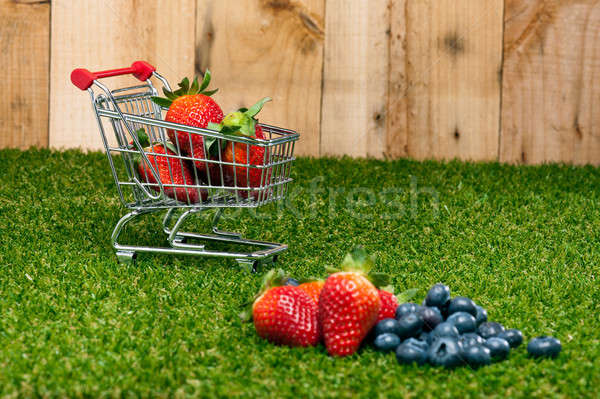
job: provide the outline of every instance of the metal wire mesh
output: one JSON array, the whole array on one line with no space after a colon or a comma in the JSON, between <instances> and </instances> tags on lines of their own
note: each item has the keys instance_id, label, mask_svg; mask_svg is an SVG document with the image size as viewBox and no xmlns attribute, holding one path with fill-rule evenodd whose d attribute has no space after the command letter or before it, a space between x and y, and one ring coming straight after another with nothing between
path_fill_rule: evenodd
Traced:
<instances>
[{"instance_id":1,"label":"metal wire mesh","mask_svg":"<svg viewBox=\"0 0 600 399\"><path fill-rule=\"evenodd\" d=\"M255 207L285 198L290 177L295 142L299 135L291 130L260 124L264 134L264 139L225 135L215 131L167 122L162 119L163 110L151 101L150 97L158 94L149 79L146 84L123 88L111 91L102 85L95 83L102 90L98 93L89 89L111 169L123 204L128 208L137 209L224 207ZM145 152L139 147L135 132L143 128L153 145ZM216 154L209 155L207 142L215 138ZM174 151L166 150L169 137L173 138ZM108 128L113 130L115 142L106 135Z\"/></svg>"}]
</instances>

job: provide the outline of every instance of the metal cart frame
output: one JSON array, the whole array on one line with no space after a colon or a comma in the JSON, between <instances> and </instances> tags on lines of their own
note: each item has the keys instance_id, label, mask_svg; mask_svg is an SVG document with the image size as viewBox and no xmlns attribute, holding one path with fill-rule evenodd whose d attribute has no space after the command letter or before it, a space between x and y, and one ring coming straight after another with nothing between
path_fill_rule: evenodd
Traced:
<instances>
[{"instance_id":1,"label":"metal cart frame","mask_svg":"<svg viewBox=\"0 0 600 399\"><path fill-rule=\"evenodd\" d=\"M112 243L119 262L135 262L138 252L191 255L234 258L245 270L256 271L261 264L276 262L279 253L287 249L287 245L247 239L236 233L219 230L217 226L225 208L257 207L285 198L290 177L295 142L300 136L294 131L260 123L265 139L228 135L212 130L168 122L162 119L163 109L149 99L158 93L150 78L158 79L169 92L171 87L165 78L158 74L153 66L143 61L136 61L128 68L94 72L79 68L72 71L71 78L74 85L89 92L93 110L97 120L103 144L121 201L130 211L119 220L112 233ZM143 215L166 210L163 220L163 229L170 247L124 244L119 242L119 237L127 224ZM218 149L218 157L183 152L178 142L174 143L177 150L175 154L156 153L151 150L144 151L135 131L143 128L153 143L168 144L166 130L171 129L189 136L190 144L194 135L202 136L205 146L207 138L215 139ZM194 174L192 181L184 181L183 185L163 183L149 156L168 158L169 172L173 177L171 162L191 164ZM183 224L191 216L214 208L218 209L213 217L212 230L209 234L181 231ZM100 82L99 79L130 74L145 83L111 90ZM255 246L260 250L248 252L233 252L212 250L205 247L208 242L217 242ZM221 155L227 144L247 154L246 162L224 160ZM134 157L142 161L154 177L154 183L141 179L136 172ZM187 193L187 202L170 196L177 188L199 195L200 201L194 203ZM259 148L264 152L262 163L252 163L248 154ZM193 166L200 162L213 172L203 175ZM111 144L106 134L107 126L112 127L117 144ZM236 173L246 173L246 185L239 185ZM260 185L250 185L250 174L260 177ZM233 171L233 177L227 178L227 171ZM190 240L204 242L194 244Z\"/></svg>"}]
</instances>

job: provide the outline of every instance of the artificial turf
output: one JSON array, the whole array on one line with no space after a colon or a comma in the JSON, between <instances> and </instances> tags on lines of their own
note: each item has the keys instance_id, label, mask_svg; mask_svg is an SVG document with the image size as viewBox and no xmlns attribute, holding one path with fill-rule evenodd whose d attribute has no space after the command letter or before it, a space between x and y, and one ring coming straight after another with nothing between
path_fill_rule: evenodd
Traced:
<instances>
[{"instance_id":1,"label":"artificial turf","mask_svg":"<svg viewBox=\"0 0 600 399\"><path fill-rule=\"evenodd\" d=\"M470 297L488 309L490 319L522 330L527 339L544 333L562 339L563 351L557 359L534 360L527 357L524 345L513 351L506 361L476 370L465 367L453 370L398 365L393 354L380 354L366 346L358 354L338 360L327 356L324 348L293 349L271 345L257 337L251 324L243 324L237 317L241 305L249 300L259 287L260 276L238 271L235 261L194 257L141 255L136 265L117 264L110 242L111 229L125 211L118 199L105 156L100 153L1 150L0 161L0 396L137 397L157 396L242 397L467 397L472 396L571 397L594 396L600 383L600 174L597 168L554 165L527 167L487 164L300 158L295 161L288 205L267 205L256 212L238 211L224 221L222 228L241 232L249 237L288 243L290 249L279 259L279 265L294 276L325 276L324 265L335 265L357 243L378 256L377 270L390 273L396 290L419 287L418 302L434 282L446 282L454 293ZM158 216L132 226L125 238L147 242L164 240ZM196 228L206 227L200 216Z\"/></svg>"}]
</instances>

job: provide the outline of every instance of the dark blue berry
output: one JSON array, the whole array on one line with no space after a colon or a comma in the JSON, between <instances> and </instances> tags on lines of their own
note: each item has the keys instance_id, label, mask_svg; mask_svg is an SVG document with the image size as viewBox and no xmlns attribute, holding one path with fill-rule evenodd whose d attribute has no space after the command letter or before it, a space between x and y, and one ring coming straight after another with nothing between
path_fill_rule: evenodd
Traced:
<instances>
[{"instance_id":1,"label":"dark blue berry","mask_svg":"<svg viewBox=\"0 0 600 399\"><path fill-rule=\"evenodd\" d=\"M392 318L387 318L382 320L376 324L373 333L375 337L387 333L391 333L399 335L399 324L397 320Z\"/></svg>"},{"instance_id":2,"label":"dark blue berry","mask_svg":"<svg viewBox=\"0 0 600 399\"><path fill-rule=\"evenodd\" d=\"M470 314L465 312L457 312L450 315L446 321L446 322L454 324L460 334L470 332L474 332L476 329L476 321L474 317Z\"/></svg>"},{"instance_id":3,"label":"dark blue berry","mask_svg":"<svg viewBox=\"0 0 600 399\"><path fill-rule=\"evenodd\" d=\"M450 291L449 287L443 284L439 283L433 286L428 292L425 299L426 306L435 306L441 309L450 301Z\"/></svg>"},{"instance_id":4,"label":"dark blue berry","mask_svg":"<svg viewBox=\"0 0 600 399\"><path fill-rule=\"evenodd\" d=\"M404 315L417 312L419 305L412 303L408 302L406 303L401 304L396 308L395 319L400 320Z\"/></svg>"},{"instance_id":5,"label":"dark blue berry","mask_svg":"<svg viewBox=\"0 0 600 399\"><path fill-rule=\"evenodd\" d=\"M561 342L557 339L553 337L547 336L541 336L531 340L527 346L527 350L530 356L535 357L556 357L560 352L562 348Z\"/></svg>"},{"instance_id":6,"label":"dark blue berry","mask_svg":"<svg viewBox=\"0 0 600 399\"><path fill-rule=\"evenodd\" d=\"M515 348L522 344L523 340L523 335L521 331L517 329L510 329L502 332L497 337L502 338L506 340L509 344L511 348Z\"/></svg>"},{"instance_id":7,"label":"dark blue berry","mask_svg":"<svg viewBox=\"0 0 600 399\"><path fill-rule=\"evenodd\" d=\"M284 285L289 286L299 286L300 284L300 282L296 279L289 277L287 278L285 278Z\"/></svg>"},{"instance_id":8,"label":"dark blue berry","mask_svg":"<svg viewBox=\"0 0 600 399\"><path fill-rule=\"evenodd\" d=\"M430 342L430 333L428 332L423 331L417 338L419 340L425 342L429 344Z\"/></svg>"},{"instance_id":9,"label":"dark blue berry","mask_svg":"<svg viewBox=\"0 0 600 399\"><path fill-rule=\"evenodd\" d=\"M485 341L484 345L489 349L492 357L494 358L503 359L507 357L510 351L510 347L508 342L504 339L497 337L491 337Z\"/></svg>"},{"instance_id":10,"label":"dark blue berry","mask_svg":"<svg viewBox=\"0 0 600 399\"><path fill-rule=\"evenodd\" d=\"M427 349L428 351L428 346L421 341L411 338L409 338L396 348L396 355L397 361L401 364L407 364L416 363L421 365L427 362L428 356Z\"/></svg>"},{"instance_id":11,"label":"dark blue berry","mask_svg":"<svg viewBox=\"0 0 600 399\"><path fill-rule=\"evenodd\" d=\"M440 310L436 307L428 307L424 306L419 308L417 313L420 315L424 322L423 330L430 331L434 329L437 325L443 322L443 318Z\"/></svg>"},{"instance_id":12,"label":"dark blue berry","mask_svg":"<svg viewBox=\"0 0 600 399\"><path fill-rule=\"evenodd\" d=\"M477 334L472 332L469 333L461 334L459 338L459 345L460 343L463 348L466 348L473 345L483 345L486 341Z\"/></svg>"},{"instance_id":13,"label":"dark blue berry","mask_svg":"<svg viewBox=\"0 0 600 399\"><path fill-rule=\"evenodd\" d=\"M487 321L488 317L487 312L484 308L478 305L476 305L476 322L477 326Z\"/></svg>"},{"instance_id":14,"label":"dark blue berry","mask_svg":"<svg viewBox=\"0 0 600 399\"><path fill-rule=\"evenodd\" d=\"M374 342L374 346L378 351L387 352L394 350L400 345L400 338L396 335L392 333L386 333L379 335L375 338Z\"/></svg>"},{"instance_id":15,"label":"dark blue berry","mask_svg":"<svg viewBox=\"0 0 600 399\"><path fill-rule=\"evenodd\" d=\"M448 309L448 314L450 315L454 313L461 312L465 312L470 314L475 317L477 313L476 306L474 302L469 298L461 296L453 298L450 302Z\"/></svg>"},{"instance_id":16,"label":"dark blue berry","mask_svg":"<svg viewBox=\"0 0 600 399\"><path fill-rule=\"evenodd\" d=\"M455 367L459 365L463 362L461 355L461 349L456 339L448 337L442 337L435 340L430 347L428 351L428 359L431 364L435 366L443 366L449 368Z\"/></svg>"},{"instance_id":17,"label":"dark blue berry","mask_svg":"<svg viewBox=\"0 0 600 399\"><path fill-rule=\"evenodd\" d=\"M431 333L432 339L434 340L441 337L450 337L458 340L459 335L458 331L452 323L444 322L437 326Z\"/></svg>"},{"instance_id":18,"label":"dark blue berry","mask_svg":"<svg viewBox=\"0 0 600 399\"><path fill-rule=\"evenodd\" d=\"M476 368L486 365L491 364L491 357L490 350L486 347L482 345L473 345L463 349L462 354L465 360L471 367Z\"/></svg>"},{"instance_id":19,"label":"dark blue berry","mask_svg":"<svg viewBox=\"0 0 600 399\"><path fill-rule=\"evenodd\" d=\"M477 331L480 336L485 339L495 336L499 335L500 333L504 331L504 327L500 323L494 322L484 322L478 327Z\"/></svg>"},{"instance_id":20,"label":"dark blue berry","mask_svg":"<svg viewBox=\"0 0 600 399\"><path fill-rule=\"evenodd\" d=\"M422 331L423 323L423 319L416 313L410 313L403 316L398 322L399 325L398 330L398 334L401 339L404 339L418 336Z\"/></svg>"}]
</instances>

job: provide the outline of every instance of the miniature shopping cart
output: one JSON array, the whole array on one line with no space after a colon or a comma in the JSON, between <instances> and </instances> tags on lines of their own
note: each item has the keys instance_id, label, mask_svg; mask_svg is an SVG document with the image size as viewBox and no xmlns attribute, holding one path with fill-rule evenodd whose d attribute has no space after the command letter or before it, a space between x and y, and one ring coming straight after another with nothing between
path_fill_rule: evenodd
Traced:
<instances>
[{"instance_id":1,"label":"miniature shopping cart","mask_svg":"<svg viewBox=\"0 0 600 399\"><path fill-rule=\"evenodd\" d=\"M159 95L150 78L158 79L167 90L171 91L169 83L149 64L143 61L136 61L128 68L94 72L84 69L75 69L70 76L73 84L82 90L88 90L104 146L121 201L130 211L118 221L112 234L112 243L120 262L134 262L139 252L194 255L234 258L244 268L255 272L259 265L275 262L279 253L287 249L287 245L246 239L239 234L218 230L217 225L225 208L253 208L284 199L287 192L295 142L300 136L292 130L261 124L265 139L223 134L217 131L168 122L162 119L163 108L151 101L151 97ZM140 216L164 210L163 229L170 247L121 244L118 239L125 226ZM186 153L175 146L176 153L154 153L152 149L145 152L137 135L141 128L148 135L152 143L168 144L168 129L189 134L190 140L195 135L202 135L204 143L211 141L218 146L217 156L209 156L206 147L202 154ZM212 172L203 175L192 165L193 176L182 184L171 184L161 181L156 165L148 157L167 157L170 176L176 171L171 169L172 164L203 165ZM215 208L211 234L203 234L180 231L188 216ZM261 148L264 153L262 162L243 162L236 158L228 162L220 155L228 144L231 148L245 149L245 154L250 154L252 149ZM98 79L130 74L144 83L112 90L101 83ZM260 184L251 185L248 177L245 185L238 184L238 179L226 178L226 169L239 173L260 175ZM242 252L211 249L206 247L215 242L253 247L254 251ZM142 162L153 178L141 178L135 163ZM114 140L105 133L112 128ZM185 192L185 198L173 192Z\"/></svg>"}]
</instances>

